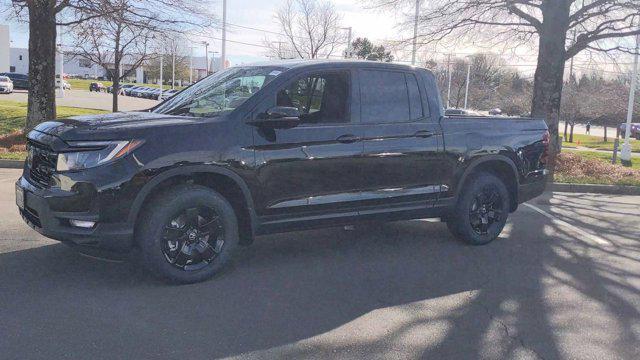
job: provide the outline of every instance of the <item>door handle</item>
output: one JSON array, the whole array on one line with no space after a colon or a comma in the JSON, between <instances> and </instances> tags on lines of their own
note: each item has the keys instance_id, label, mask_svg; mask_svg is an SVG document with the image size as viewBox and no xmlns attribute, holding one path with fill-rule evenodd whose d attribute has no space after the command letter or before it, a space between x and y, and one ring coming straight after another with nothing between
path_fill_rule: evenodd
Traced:
<instances>
[{"instance_id":1,"label":"door handle","mask_svg":"<svg viewBox=\"0 0 640 360\"><path fill-rule=\"evenodd\" d=\"M353 143L361 140L360 138L355 135L351 134L347 134L340 136L335 140L341 143Z\"/></svg>"},{"instance_id":2,"label":"door handle","mask_svg":"<svg viewBox=\"0 0 640 360\"><path fill-rule=\"evenodd\" d=\"M423 138L428 138L434 135L434 133L430 131L426 130L418 130L414 135L414 137Z\"/></svg>"}]
</instances>

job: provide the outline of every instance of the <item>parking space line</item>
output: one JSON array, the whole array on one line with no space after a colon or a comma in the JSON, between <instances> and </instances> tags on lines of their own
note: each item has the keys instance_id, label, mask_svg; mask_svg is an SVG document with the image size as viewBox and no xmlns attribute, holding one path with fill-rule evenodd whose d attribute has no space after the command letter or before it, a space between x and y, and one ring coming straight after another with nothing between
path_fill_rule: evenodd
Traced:
<instances>
[{"instance_id":1,"label":"parking space line","mask_svg":"<svg viewBox=\"0 0 640 360\"><path fill-rule=\"evenodd\" d=\"M554 224L568 228L573 230L581 235L586 239L588 239L597 244L609 246L613 245L610 241L606 240L595 235L589 233L578 227L557 218L553 215L535 206L528 203L522 204L526 206L551 220Z\"/></svg>"}]
</instances>

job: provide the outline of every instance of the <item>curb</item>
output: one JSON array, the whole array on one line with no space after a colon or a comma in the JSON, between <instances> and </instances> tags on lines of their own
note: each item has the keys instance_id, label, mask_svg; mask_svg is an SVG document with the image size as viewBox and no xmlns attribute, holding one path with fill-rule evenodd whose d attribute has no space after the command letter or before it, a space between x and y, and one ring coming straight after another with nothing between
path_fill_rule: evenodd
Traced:
<instances>
[{"instance_id":1,"label":"curb","mask_svg":"<svg viewBox=\"0 0 640 360\"><path fill-rule=\"evenodd\" d=\"M621 195L640 195L640 186L614 185L586 184L554 183L548 185L547 184L547 190L555 192L591 193Z\"/></svg>"},{"instance_id":2,"label":"curb","mask_svg":"<svg viewBox=\"0 0 640 360\"><path fill-rule=\"evenodd\" d=\"M24 160L16 160L0 159L0 168L5 168L22 169L24 165Z\"/></svg>"}]
</instances>

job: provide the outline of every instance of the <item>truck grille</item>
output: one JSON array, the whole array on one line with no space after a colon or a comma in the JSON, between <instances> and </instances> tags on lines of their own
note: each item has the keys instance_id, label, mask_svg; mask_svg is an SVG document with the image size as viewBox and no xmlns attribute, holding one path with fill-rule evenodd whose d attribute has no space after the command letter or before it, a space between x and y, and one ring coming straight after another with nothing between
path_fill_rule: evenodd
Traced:
<instances>
[{"instance_id":1,"label":"truck grille","mask_svg":"<svg viewBox=\"0 0 640 360\"><path fill-rule=\"evenodd\" d=\"M57 154L50 149L42 145L30 142L28 144L28 152L27 163L29 170L30 179L43 186L47 187L51 185L52 175L55 171L57 160Z\"/></svg>"}]
</instances>

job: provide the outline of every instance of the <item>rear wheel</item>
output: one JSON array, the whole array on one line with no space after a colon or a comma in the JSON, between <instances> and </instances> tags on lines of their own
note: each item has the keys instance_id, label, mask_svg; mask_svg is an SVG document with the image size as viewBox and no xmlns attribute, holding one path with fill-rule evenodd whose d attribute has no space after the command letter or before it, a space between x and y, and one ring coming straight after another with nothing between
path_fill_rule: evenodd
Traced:
<instances>
[{"instance_id":1,"label":"rear wheel","mask_svg":"<svg viewBox=\"0 0 640 360\"><path fill-rule=\"evenodd\" d=\"M223 196L206 187L194 185L184 185L170 190L164 194L155 198L146 208L137 234L141 250L142 262L146 269L163 280L175 283L192 283L209 279L219 272L229 261L238 244L238 228L237 221L233 208Z\"/></svg>"},{"instance_id":2,"label":"rear wheel","mask_svg":"<svg viewBox=\"0 0 640 360\"><path fill-rule=\"evenodd\" d=\"M467 181L461 191L454 210L447 218L447 225L450 231L458 238L472 245L481 245L489 243L498 237L505 225L509 211L510 198L506 187L500 179L488 173L479 173Z\"/></svg>"}]
</instances>

